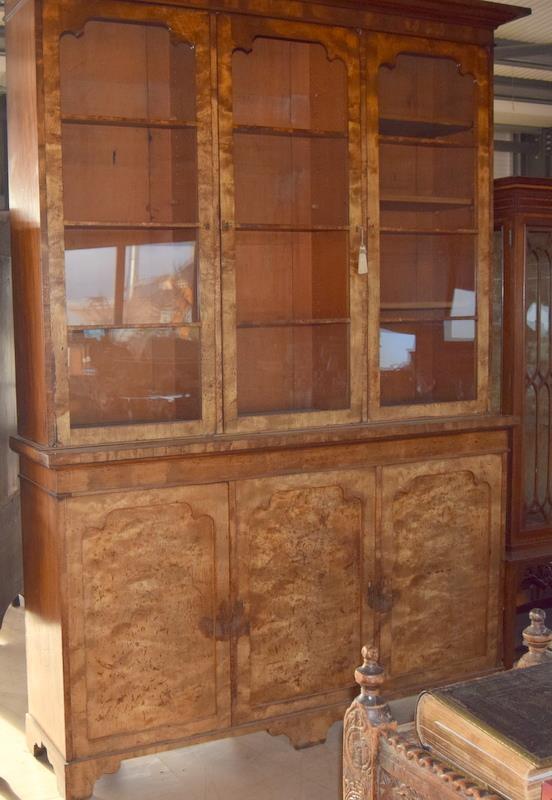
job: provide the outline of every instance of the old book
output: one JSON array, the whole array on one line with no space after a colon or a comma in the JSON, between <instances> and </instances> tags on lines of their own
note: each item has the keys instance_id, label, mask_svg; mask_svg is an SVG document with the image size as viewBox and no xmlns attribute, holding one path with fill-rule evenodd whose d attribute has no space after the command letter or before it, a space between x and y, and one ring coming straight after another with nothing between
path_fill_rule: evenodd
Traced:
<instances>
[{"instance_id":1,"label":"old book","mask_svg":"<svg viewBox=\"0 0 552 800\"><path fill-rule=\"evenodd\" d=\"M543 781L552 778L552 659L550 664L506 672L426 692L419 697L416 713L416 728L421 743L462 771L511 800L540 800Z\"/></svg>"}]
</instances>

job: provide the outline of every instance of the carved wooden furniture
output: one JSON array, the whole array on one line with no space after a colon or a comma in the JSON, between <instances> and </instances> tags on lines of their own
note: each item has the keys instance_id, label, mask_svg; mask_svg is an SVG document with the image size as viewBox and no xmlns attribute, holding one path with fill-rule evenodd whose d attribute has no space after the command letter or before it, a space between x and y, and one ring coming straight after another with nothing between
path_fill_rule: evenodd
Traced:
<instances>
[{"instance_id":1,"label":"carved wooden furniture","mask_svg":"<svg viewBox=\"0 0 552 800\"><path fill-rule=\"evenodd\" d=\"M514 668L524 668L549 662L552 668L552 631L545 625L546 613L541 609L534 609L529 613L530 621L530 625L523 630L522 636L524 645L528 651L515 663Z\"/></svg>"},{"instance_id":2,"label":"carved wooden furniture","mask_svg":"<svg viewBox=\"0 0 552 800\"><path fill-rule=\"evenodd\" d=\"M496 235L501 254L504 283L504 332L502 400L504 410L520 417L523 424L513 432L509 539L508 537L505 648L505 661L509 667L514 660L515 642L515 607L525 604L552 604L552 476L551 469L552 437L550 391L552 384L552 362L549 350L550 334L549 319L552 300L552 181L545 179L507 178L495 181L494 199Z\"/></svg>"},{"instance_id":3,"label":"carved wooden furniture","mask_svg":"<svg viewBox=\"0 0 552 800\"><path fill-rule=\"evenodd\" d=\"M7 5L14 280L18 342L19 435L13 445L21 457L25 551L30 744L45 745L68 798L85 798L97 776L127 757L256 729L287 733L297 745L320 740L351 699L351 670L363 639L378 640L395 693L496 668L500 658L505 477L512 418L491 413L489 400L490 86L493 27L528 11L474 1L394 0L327 2L165 0L153 3L116 0L13 0ZM426 630L436 614L448 624L432 637Z\"/></svg>"},{"instance_id":4,"label":"carved wooden furniture","mask_svg":"<svg viewBox=\"0 0 552 800\"><path fill-rule=\"evenodd\" d=\"M491 800L503 800L501 795L497 795L463 775L455 766L431 754L428 750L421 747L413 724L399 726L393 719L388 705L380 694L382 685L386 680L384 669L378 664L378 649L364 647L362 651L364 662L355 672L355 679L360 687L360 693L345 714L343 740L343 800L439 800L467 800L473 798ZM515 666L519 668L526 668L549 662L552 670L552 632L545 625L546 614L540 609L533 609L529 614L531 623L523 632L524 643L528 650Z\"/></svg>"},{"instance_id":5,"label":"carved wooden furniture","mask_svg":"<svg viewBox=\"0 0 552 800\"><path fill-rule=\"evenodd\" d=\"M393 719L388 705L379 693L385 678L384 670L378 663L378 650L363 647L364 664L355 671L355 678L361 689L360 695L355 699L345 715L343 739L343 800L456 800L504 800L503 796L492 793L468 778L448 763L434 756L421 747L412 724L399 727Z\"/></svg>"}]
</instances>

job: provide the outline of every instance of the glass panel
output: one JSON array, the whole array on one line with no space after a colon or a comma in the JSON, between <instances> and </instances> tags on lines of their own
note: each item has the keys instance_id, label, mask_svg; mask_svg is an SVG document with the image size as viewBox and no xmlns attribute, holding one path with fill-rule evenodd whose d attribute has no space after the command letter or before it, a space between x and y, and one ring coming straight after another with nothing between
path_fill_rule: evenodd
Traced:
<instances>
[{"instance_id":1,"label":"glass panel","mask_svg":"<svg viewBox=\"0 0 552 800\"><path fill-rule=\"evenodd\" d=\"M468 235L428 235L394 234L388 233L381 236L381 298L382 310L408 311L417 310L421 312L437 309L441 315L462 316L473 315L475 308L475 237Z\"/></svg>"},{"instance_id":2,"label":"glass panel","mask_svg":"<svg viewBox=\"0 0 552 800\"><path fill-rule=\"evenodd\" d=\"M382 144L380 148L381 223L383 227L402 227L420 229L472 228L474 223L474 149L456 148L452 151L448 148L410 145Z\"/></svg>"},{"instance_id":3,"label":"glass panel","mask_svg":"<svg viewBox=\"0 0 552 800\"><path fill-rule=\"evenodd\" d=\"M238 324L258 322L263 323L294 320L344 319L348 318L348 238L346 232L319 232L315 233L248 231L241 231L236 233L236 303Z\"/></svg>"},{"instance_id":4,"label":"glass panel","mask_svg":"<svg viewBox=\"0 0 552 800\"><path fill-rule=\"evenodd\" d=\"M249 414L347 408L349 404L349 285L347 76L343 62L329 60L322 45L297 42L256 39L251 53L236 52L233 56L234 122L235 247L238 414Z\"/></svg>"},{"instance_id":5,"label":"glass panel","mask_svg":"<svg viewBox=\"0 0 552 800\"><path fill-rule=\"evenodd\" d=\"M197 171L196 130L165 130L136 127L81 125L63 125L63 171L65 218L70 221L119 222L126 223L158 222L162 223L181 222L194 223L197 219Z\"/></svg>"},{"instance_id":6,"label":"glass panel","mask_svg":"<svg viewBox=\"0 0 552 800\"><path fill-rule=\"evenodd\" d=\"M379 100L381 124L384 128L387 122L395 121L401 125L396 131L401 135L431 136L456 134L461 130L471 130L474 122L474 80L472 76L462 75L456 62L451 59L405 54L400 54L392 68L385 66L380 70L379 83ZM418 122L420 127L405 128L405 123ZM426 123L425 130L419 123Z\"/></svg>"},{"instance_id":7,"label":"glass panel","mask_svg":"<svg viewBox=\"0 0 552 800\"><path fill-rule=\"evenodd\" d=\"M62 115L90 116L97 115L142 119L195 120L195 56L192 46L171 38L167 28L117 22L91 21L86 24L82 35L67 34L62 37L60 45Z\"/></svg>"},{"instance_id":8,"label":"glass panel","mask_svg":"<svg viewBox=\"0 0 552 800\"><path fill-rule=\"evenodd\" d=\"M525 337L526 397L524 411L525 508L525 522L527 526L541 526L552 522L552 472L551 465L552 435L550 395L552 384L550 310L552 303L552 232L542 229L527 231L527 245L525 287L525 304L526 322Z\"/></svg>"},{"instance_id":9,"label":"glass panel","mask_svg":"<svg viewBox=\"0 0 552 800\"><path fill-rule=\"evenodd\" d=\"M383 318L380 336L381 397L383 405L428 403L473 399L475 391L475 324L473 319L434 321L387 322Z\"/></svg>"},{"instance_id":10,"label":"glass panel","mask_svg":"<svg viewBox=\"0 0 552 800\"><path fill-rule=\"evenodd\" d=\"M198 200L195 55L193 46L178 41L162 26L114 22L90 21L78 37L68 33L61 38L62 159L65 226L65 261L71 425L75 427L200 419L202 411L201 386L199 293L197 256Z\"/></svg>"},{"instance_id":11,"label":"glass panel","mask_svg":"<svg viewBox=\"0 0 552 800\"><path fill-rule=\"evenodd\" d=\"M69 365L72 426L78 427L101 424L105 425L197 419L201 416L200 372L200 336L197 328L160 328L138 329L99 327L95 329L73 330L69 332Z\"/></svg>"},{"instance_id":12,"label":"glass panel","mask_svg":"<svg viewBox=\"0 0 552 800\"><path fill-rule=\"evenodd\" d=\"M347 144L346 140L317 138L240 134L234 136L236 219L238 223L319 226L345 226L348 221L347 159Z\"/></svg>"},{"instance_id":13,"label":"glass panel","mask_svg":"<svg viewBox=\"0 0 552 800\"><path fill-rule=\"evenodd\" d=\"M537 434L537 414L536 391L534 385L530 384L526 387L523 430L524 436L524 460L525 510L526 523L530 526L542 524L546 519L538 503L536 482L537 448L536 438Z\"/></svg>"},{"instance_id":14,"label":"glass panel","mask_svg":"<svg viewBox=\"0 0 552 800\"><path fill-rule=\"evenodd\" d=\"M251 53L237 51L233 57L233 111L235 124L299 128L325 131L346 132L348 120L347 109L347 77L344 63L337 60L329 61L324 46L317 44L257 38Z\"/></svg>"},{"instance_id":15,"label":"glass panel","mask_svg":"<svg viewBox=\"0 0 552 800\"><path fill-rule=\"evenodd\" d=\"M550 510L549 494L548 487L548 480L550 449L549 445L550 441L550 405L549 401L550 397L549 387L543 384L538 391L537 422L537 438L536 442L537 450L537 457L536 461L537 471L537 499L541 508L545 509L545 513L548 514Z\"/></svg>"},{"instance_id":16,"label":"glass panel","mask_svg":"<svg viewBox=\"0 0 552 800\"><path fill-rule=\"evenodd\" d=\"M66 237L65 270L66 277L67 321L70 326L91 326L121 324L178 324L196 322L198 318L196 291L196 242L189 236L166 231L144 232L119 230L111 232L86 231L70 232Z\"/></svg>"},{"instance_id":17,"label":"glass panel","mask_svg":"<svg viewBox=\"0 0 552 800\"><path fill-rule=\"evenodd\" d=\"M237 334L238 360L238 410L240 414L345 408L349 405L348 388L348 364L349 324L299 325L240 327Z\"/></svg>"},{"instance_id":18,"label":"glass panel","mask_svg":"<svg viewBox=\"0 0 552 800\"><path fill-rule=\"evenodd\" d=\"M462 75L455 61L444 58L401 54L393 66L382 66L379 73L381 242L380 247L380 370L380 399L383 406L473 400L476 396L476 239L475 218L476 166L474 141L475 99L473 76Z\"/></svg>"}]
</instances>

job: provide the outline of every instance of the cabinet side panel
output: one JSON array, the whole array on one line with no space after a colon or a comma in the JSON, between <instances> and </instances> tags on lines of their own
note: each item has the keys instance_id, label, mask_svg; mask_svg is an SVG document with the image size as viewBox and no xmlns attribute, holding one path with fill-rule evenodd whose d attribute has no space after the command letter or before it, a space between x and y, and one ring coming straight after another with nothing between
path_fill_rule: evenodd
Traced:
<instances>
[{"instance_id":1,"label":"cabinet side panel","mask_svg":"<svg viewBox=\"0 0 552 800\"><path fill-rule=\"evenodd\" d=\"M26 438L42 443L47 442L44 327L43 312L40 223L38 113L37 98L35 4L29 1L21 5L7 22L8 82L8 135L10 203L11 208L12 256L18 421L18 432Z\"/></svg>"},{"instance_id":2,"label":"cabinet side panel","mask_svg":"<svg viewBox=\"0 0 552 800\"><path fill-rule=\"evenodd\" d=\"M58 517L58 504L54 498L26 480L22 480L21 493L25 585L27 673L29 712L62 754L69 758L65 745L64 694L60 581L62 580L61 556L62 550L60 539L62 532Z\"/></svg>"}]
</instances>

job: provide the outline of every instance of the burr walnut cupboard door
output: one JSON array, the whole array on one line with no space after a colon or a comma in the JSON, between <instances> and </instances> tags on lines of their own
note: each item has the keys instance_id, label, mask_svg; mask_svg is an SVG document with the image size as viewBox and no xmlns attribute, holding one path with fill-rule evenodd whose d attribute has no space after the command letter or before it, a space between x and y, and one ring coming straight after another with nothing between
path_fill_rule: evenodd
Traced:
<instances>
[{"instance_id":1,"label":"burr walnut cupboard door","mask_svg":"<svg viewBox=\"0 0 552 800\"><path fill-rule=\"evenodd\" d=\"M362 416L362 319L364 283L355 270L360 221L360 143L359 46L356 32L295 22L223 17L218 22L219 60L219 117L220 123L225 430L234 431L290 428L358 421Z\"/></svg>"},{"instance_id":2,"label":"burr walnut cupboard door","mask_svg":"<svg viewBox=\"0 0 552 800\"><path fill-rule=\"evenodd\" d=\"M390 676L396 687L425 684L494 668L499 663L500 578L503 541L503 456L493 454L383 467L381 542L382 564L381 582L375 594L382 617L381 641L382 661L390 667Z\"/></svg>"},{"instance_id":3,"label":"burr walnut cupboard door","mask_svg":"<svg viewBox=\"0 0 552 800\"><path fill-rule=\"evenodd\" d=\"M243 481L236 485L236 521L233 536L233 580L243 624L236 626L237 647L233 723L266 718L348 699L358 653L364 642L373 640L372 614L367 607L365 586L370 579L374 561L374 520L375 478L372 469L336 471Z\"/></svg>"},{"instance_id":4,"label":"burr walnut cupboard door","mask_svg":"<svg viewBox=\"0 0 552 800\"><path fill-rule=\"evenodd\" d=\"M72 699L77 756L144 743L174 739L200 732L226 727L229 723L229 650L227 629L229 584L228 571L228 485L197 486L89 496L67 500L67 559L71 597L74 603L68 618Z\"/></svg>"}]
</instances>

